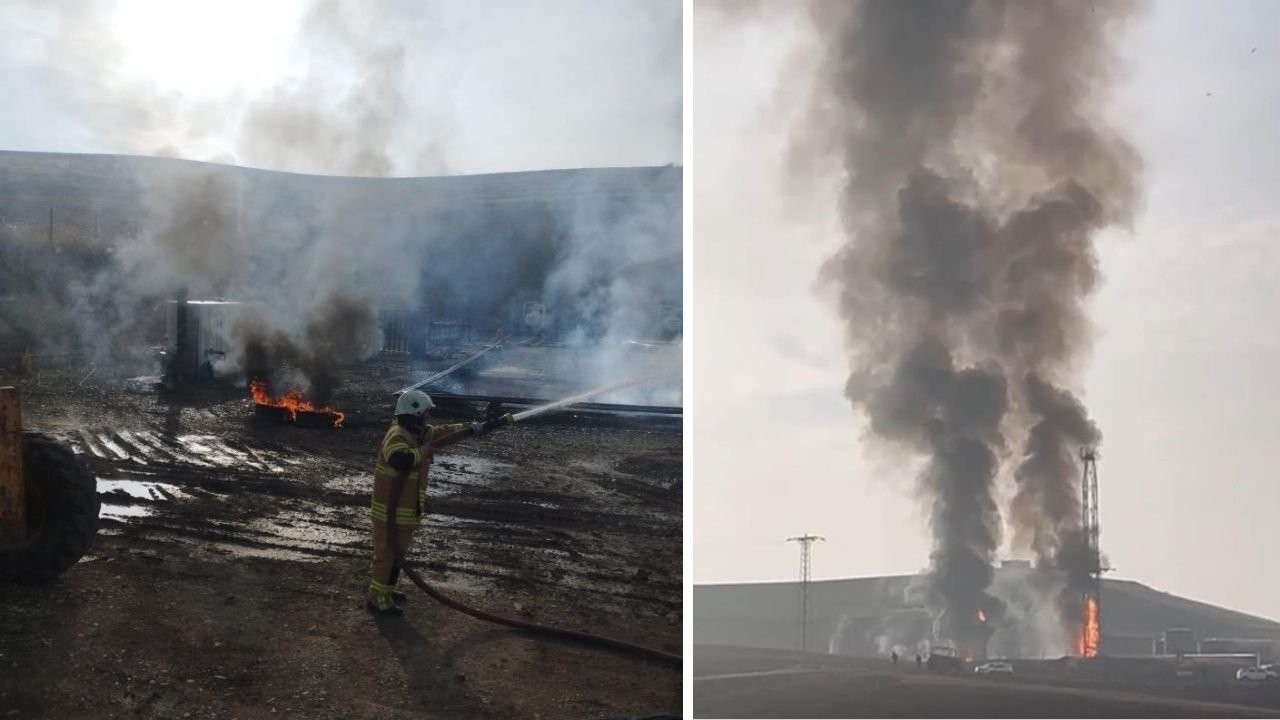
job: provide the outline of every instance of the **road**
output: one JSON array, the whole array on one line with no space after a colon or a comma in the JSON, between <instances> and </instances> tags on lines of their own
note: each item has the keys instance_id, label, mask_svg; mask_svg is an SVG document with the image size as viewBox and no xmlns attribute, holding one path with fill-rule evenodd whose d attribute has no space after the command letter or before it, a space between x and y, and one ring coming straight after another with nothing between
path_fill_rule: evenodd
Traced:
<instances>
[{"instance_id":1,"label":"road","mask_svg":"<svg viewBox=\"0 0 1280 720\"><path fill-rule=\"evenodd\" d=\"M907 664L894 668L887 661L837 658L780 651L772 658L769 651L695 647L694 654L694 716L702 718L935 717L1280 717L1280 712L1268 709L1116 691L1061 686L1001 677L950 677L930 675Z\"/></svg>"}]
</instances>

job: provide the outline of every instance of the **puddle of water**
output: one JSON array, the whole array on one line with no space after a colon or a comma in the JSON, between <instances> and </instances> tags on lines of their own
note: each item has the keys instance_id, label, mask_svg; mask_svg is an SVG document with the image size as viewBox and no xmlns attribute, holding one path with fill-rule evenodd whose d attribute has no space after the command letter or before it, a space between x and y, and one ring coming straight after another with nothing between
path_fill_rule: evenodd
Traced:
<instances>
[{"instance_id":1,"label":"puddle of water","mask_svg":"<svg viewBox=\"0 0 1280 720\"><path fill-rule=\"evenodd\" d=\"M274 473L282 473L284 468L270 461L266 452L244 445L243 452L246 458L252 457L252 460L244 460L248 465ZM224 443L228 452L239 453L239 451Z\"/></svg>"},{"instance_id":2,"label":"puddle of water","mask_svg":"<svg viewBox=\"0 0 1280 720\"><path fill-rule=\"evenodd\" d=\"M78 438L87 452L83 453L106 459L109 454L97 445L96 440L92 435L86 432L82 432Z\"/></svg>"},{"instance_id":3,"label":"puddle of water","mask_svg":"<svg viewBox=\"0 0 1280 720\"><path fill-rule=\"evenodd\" d=\"M200 544L204 547L214 548L234 557L261 558L299 562L315 563L331 561L328 557L317 555L300 550L295 550L281 547L277 548L264 548L220 542L206 542Z\"/></svg>"},{"instance_id":4,"label":"puddle of water","mask_svg":"<svg viewBox=\"0 0 1280 720\"><path fill-rule=\"evenodd\" d=\"M99 493L122 491L135 499L166 502L172 497L181 497L186 495L175 486L162 483L127 479L97 478L97 489ZM132 518L154 515L154 507L142 504L128 504L102 503L99 518L109 518L123 521Z\"/></svg>"},{"instance_id":5,"label":"puddle of water","mask_svg":"<svg viewBox=\"0 0 1280 720\"><path fill-rule=\"evenodd\" d=\"M176 438L185 448L207 460L223 466L229 466L237 464L235 458L228 453L216 437L208 435L181 435Z\"/></svg>"},{"instance_id":6,"label":"puddle of water","mask_svg":"<svg viewBox=\"0 0 1280 720\"><path fill-rule=\"evenodd\" d=\"M141 464L149 464L149 458L153 456L153 451L144 443L138 440L134 433L128 430L117 430L116 436L133 448L137 454L133 456L133 460Z\"/></svg>"},{"instance_id":7,"label":"puddle of water","mask_svg":"<svg viewBox=\"0 0 1280 720\"><path fill-rule=\"evenodd\" d=\"M453 456L453 457L437 459L430 472L428 492L432 495L450 495L465 491L453 486L489 487L493 484L491 479L502 471L516 468L515 464L485 458Z\"/></svg>"},{"instance_id":8,"label":"puddle of water","mask_svg":"<svg viewBox=\"0 0 1280 720\"><path fill-rule=\"evenodd\" d=\"M134 505L117 505L104 503L101 506L99 517L121 520L124 520L128 518L149 516L153 514L152 508L146 506Z\"/></svg>"},{"instance_id":9,"label":"puddle of water","mask_svg":"<svg viewBox=\"0 0 1280 720\"><path fill-rule=\"evenodd\" d=\"M429 511L423 519L423 526L430 525L436 527L441 527L458 528L470 526L489 526L495 524L488 521L465 518L461 518Z\"/></svg>"},{"instance_id":10,"label":"puddle of water","mask_svg":"<svg viewBox=\"0 0 1280 720\"><path fill-rule=\"evenodd\" d=\"M163 456L167 456L175 460L204 467L213 467L212 463L198 458L182 451L178 448L185 447L172 438L169 443L153 431L137 431L137 437L146 443L150 448Z\"/></svg>"},{"instance_id":11,"label":"puddle of water","mask_svg":"<svg viewBox=\"0 0 1280 720\"><path fill-rule=\"evenodd\" d=\"M446 571L443 577L437 575L423 577L428 583L446 592L474 595L483 595L493 591L496 586L492 580L468 575L463 571ZM410 592L419 593L418 589L409 581L408 585L410 589L402 589L406 593Z\"/></svg>"},{"instance_id":12,"label":"puddle of water","mask_svg":"<svg viewBox=\"0 0 1280 720\"><path fill-rule=\"evenodd\" d=\"M128 452L127 452L107 434L100 433L96 437L97 442L109 450L121 460L128 460L133 459Z\"/></svg>"},{"instance_id":13,"label":"puddle of water","mask_svg":"<svg viewBox=\"0 0 1280 720\"><path fill-rule=\"evenodd\" d=\"M324 489L368 494L372 492L373 481L372 470L366 474L336 477L323 480L322 485Z\"/></svg>"},{"instance_id":14,"label":"puddle of water","mask_svg":"<svg viewBox=\"0 0 1280 720\"><path fill-rule=\"evenodd\" d=\"M492 487L492 478L502 471L515 468L515 464L483 458L461 457L455 456L448 459L437 459L430 471L428 482L428 493L430 497L448 496L466 492L466 487ZM368 473L334 477L324 481L325 489L362 493L371 493L373 483L373 463L370 461Z\"/></svg>"},{"instance_id":15,"label":"puddle of water","mask_svg":"<svg viewBox=\"0 0 1280 720\"><path fill-rule=\"evenodd\" d=\"M251 520L246 527L303 549L311 548L321 549L339 546L360 545L368 542L368 533L329 525L319 524L314 517L308 521L297 515L281 514L269 519L263 518Z\"/></svg>"},{"instance_id":16,"label":"puddle of water","mask_svg":"<svg viewBox=\"0 0 1280 720\"><path fill-rule=\"evenodd\" d=\"M167 484L148 481L103 478L99 477L97 481L97 489L99 493L111 492L117 490L121 490L133 497L146 500L165 501L169 499L164 493L168 493L172 498L185 494L175 486Z\"/></svg>"}]
</instances>

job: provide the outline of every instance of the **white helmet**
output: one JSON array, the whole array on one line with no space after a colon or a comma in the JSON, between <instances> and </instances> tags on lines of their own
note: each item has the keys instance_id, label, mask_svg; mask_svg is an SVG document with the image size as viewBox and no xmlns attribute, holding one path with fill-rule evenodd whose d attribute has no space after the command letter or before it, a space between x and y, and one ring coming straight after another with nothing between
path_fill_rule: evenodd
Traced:
<instances>
[{"instance_id":1,"label":"white helmet","mask_svg":"<svg viewBox=\"0 0 1280 720\"><path fill-rule=\"evenodd\" d=\"M425 393L419 390L411 390L402 394L398 399L395 410L395 415L411 415L417 417L422 417L435 406L430 397Z\"/></svg>"}]
</instances>

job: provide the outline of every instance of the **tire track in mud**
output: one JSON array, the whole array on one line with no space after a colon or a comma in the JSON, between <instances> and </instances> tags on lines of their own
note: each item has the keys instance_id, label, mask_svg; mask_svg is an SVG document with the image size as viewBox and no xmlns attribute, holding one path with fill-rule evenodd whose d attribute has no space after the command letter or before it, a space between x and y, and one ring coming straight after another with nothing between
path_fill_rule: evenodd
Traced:
<instances>
[{"instance_id":1,"label":"tire track in mud","mask_svg":"<svg viewBox=\"0 0 1280 720\"><path fill-rule=\"evenodd\" d=\"M109 432L74 431L65 438L98 475L172 485L182 490L183 499L147 499L113 493L111 503L146 504L152 512L123 519L103 518L108 532L154 543L174 542L224 555L245 555L308 562L368 556L367 492L358 476L368 474L367 463L332 458L333 448L309 441L294 448L275 442L190 433L174 435L150 429L119 429ZM486 487L485 461L456 457L433 468L427 515L413 554L433 572L447 579L459 575L502 587L532 589L549 586L675 608L680 605L681 587L679 569L652 567L631 568L617 558L591 551L589 545L609 545L608 537L619 535L681 539L679 519L623 504L604 513L582 498L530 489ZM597 478L586 477L602 488L640 501L663 497L668 490L630 477ZM344 491L323 481L337 469L349 469L355 477Z\"/></svg>"}]
</instances>

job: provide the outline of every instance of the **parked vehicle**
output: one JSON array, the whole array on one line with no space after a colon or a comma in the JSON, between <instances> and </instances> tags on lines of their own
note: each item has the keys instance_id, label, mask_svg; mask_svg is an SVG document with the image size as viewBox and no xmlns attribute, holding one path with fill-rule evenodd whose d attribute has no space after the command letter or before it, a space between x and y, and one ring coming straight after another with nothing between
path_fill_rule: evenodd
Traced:
<instances>
[{"instance_id":1,"label":"parked vehicle","mask_svg":"<svg viewBox=\"0 0 1280 720\"><path fill-rule=\"evenodd\" d=\"M1278 674L1274 669L1256 666L1254 667L1247 667L1238 669L1236 673L1236 678L1238 681L1251 682L1260 682L1277 679Z\"/></svg>"},{"instance_id":2,"label":"parked vehicle","mask_svg":"<svg viewBox=\"0 0 1280 720\"><path fill-rule=\"evenodd\" d=\"M999 661L994 661L981 664L974 668L974 672L978 674L1011 674L1015 671L1010 663Z\"/></svg>"},{"instance_id":3,"label":"parked vehicle","mask_svg":"<svg viewBox=\"0 0 1280 720\"><path fill-rule=\"evenodd\" d=\"M930 647L930 653L926 661L926 666L929 672L943 674L956 674L962 671L963 663L956 648L941 646Z\"/></svg>"}]
</instances>

